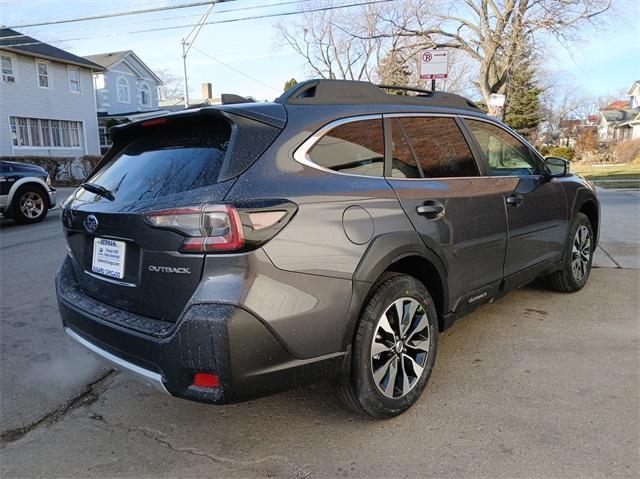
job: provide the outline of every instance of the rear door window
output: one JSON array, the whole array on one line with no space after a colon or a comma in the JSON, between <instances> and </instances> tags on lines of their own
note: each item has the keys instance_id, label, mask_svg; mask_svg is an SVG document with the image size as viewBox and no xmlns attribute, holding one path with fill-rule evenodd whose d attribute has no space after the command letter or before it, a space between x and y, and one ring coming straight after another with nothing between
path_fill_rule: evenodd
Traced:
<instances>
[{"instance_id":1,"label":"rear door window","mask_svg":"<svg viewBox=\"0 0 640 479\"><path fill-rule=\"evenodd\" d=\"M309 150L308 155L312 162L324 168L344 173L355 174L367 176L383 176L384 162L384 143L383 128L381 119L355 121L336 126L327 133Z\"/></svg>"},{"instance_id":2,"label":"rear door window","mask_svg":"<svg viewBox=\"0 0 640 479\"><path fill-rule=\"evenodd\" d=\"M471 150L457 124L453 118L421 117L390 117L392 144L392 178L445 178L479 176L479 171Z\"/></svg>"},{"instance_id":3,"label":"rear door window","mask_svg":"<svg viewBox=\"0 0 640 479\"><path fill-rule=\"evenodd\" d=\"M136 138L126 146L95 175L88 181L106 187L113 195L116 202L138 201L162 197L216 184L226 153L231 132L230 126L224 120L197 125L189 124L180 126L174 125L170 128L151 129L149 133ZM80 199L90 200L94 194L81 189L78 195Z\"/></svg>"}]
</instances>

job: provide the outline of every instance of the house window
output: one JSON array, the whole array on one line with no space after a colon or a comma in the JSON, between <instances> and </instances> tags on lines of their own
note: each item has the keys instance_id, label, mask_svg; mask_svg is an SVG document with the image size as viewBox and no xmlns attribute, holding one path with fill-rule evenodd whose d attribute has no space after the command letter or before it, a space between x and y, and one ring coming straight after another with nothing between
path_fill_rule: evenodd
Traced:
<instances>
[{"instance_id":1,"label":"house window","mask_svg":"<svg viewBox=\"0 0 640 479\"><path fill-rule=\"evenodd\" d=\"M40 125L42 141L42 145L46 147L52 146L51 137L50 120L46 119L40 119Z\"/></svg>"},{"instance_id":2,"label":"house window","mask_svg":"<svg viewBox=\"0 0 640 479\"><path fill-rule=\"evenodd\" d=\"M26 118L18 118L18 134L19 146L30 146L29 137L29 133L28 126Z\"/></svg>"},{"instance_id":3,"label":"house window","mask_svg":"<svg viewBox=\"0 0 640 479\"><path fill-rule=\"evenodd\" d=\"M100 146L103 147L109 147L111 144L109 138L107 127L103 126L99 126L98 131L99 129L99 134Z\"/></svg>"},{"instance_id":4,"label":"house window","mask_svg":"<svg viewBox=\"0 0 640 479\"><path fill-rule=\"evenodd\" d=\"M5 83L10 83L12 84L16 82L15 73L14 75L13 59L11 56L5 55L1 55L1 59L2 81Z\"/></svg>"},{"instance_id":5,"label":"house window","mask_svg":"<svg viewBox=\"0 0 640 479\"><path fill-rule=\"evenodd\" d=\"M146 84L142 84L140 88L140 95L141 105L145 106L149 106L151 105L150 96L150 92L149 88Z\"/></svg>"},{"instance_id":6,"label":"house window","mask_svg":"<svg viewBox=\"0 0 640 479\"><path fill-rule=\"evenodd\" d=\"M119 77L117 81L117 101L120 103L130 103L129 88L127 80L123 77Z\"/></svg>"},{"instance_id":7,"label":"house window","mask_svg":"<svg viewBox=\"0 0 640 479\"><path fill-rule=\"evenodd\" d=\"M47 63L40 61L36 61L37 74L38 78L38 83L39 87L44 88L49 88L50 83L49 82L49 66Z\"/></svg>"},{"instance_id":8,"label":"house window","mask_svg":"<svg viewBox=\"0 0 640 479\"><path fill-rule=\"evenodd\" d=\"M10 127L12 142L13 145L18 147L73 148L80 148L82 145L82 126L81 122L32 118L14 117L10 117Z\"/></svg>"},{"instance_id":9,"label":"house window","mask_svg":"<svg viewBox=\"0 0 640 479\"><path fill-rule=\"evenodd\" d=\"M69 88L71 92L76 93L81 93L80 74L79 69L74 67L68 67L69 83Z\"/></svg>"},{"instance_id":10,"label":"house window","mask_svg":"<svg viewBox=\"0 0 640 479\"><path fill-rule=\"evenodd\" d=\"M62 141L60 125L60 121L58 120L51 120L51 125L53 145L55 147L61 147L62 145Z\"/></svg>"},{"instance_id":11,"label":"house window","mask_svg":"<svg viewBox=\"0 0 640 479\"><path fill-rule=\"evenodd\" d=\"M40 130L39 119L29 118L28 121L30 129L31 141L30 146L41 146L40 135Z\"/></svg>"}]
</instances>

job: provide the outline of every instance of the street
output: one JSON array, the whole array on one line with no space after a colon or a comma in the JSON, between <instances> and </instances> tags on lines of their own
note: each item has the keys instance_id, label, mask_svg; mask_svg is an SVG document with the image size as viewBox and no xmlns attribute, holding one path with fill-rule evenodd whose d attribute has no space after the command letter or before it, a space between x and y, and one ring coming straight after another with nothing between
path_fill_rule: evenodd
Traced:
<instances>
[{"instance_id":1,"label":"street","mask_svg":"<svg viewBox=\"0 0 640 479\"><path fill-rule=\"evenodd\" d=\"M0 476L5 477L248 477L637 477L640 459L640 191L598 190L602 205L601 237L591 277L585 289L572 295L551 292L536 282L472 313L441 335L436 367L423 397L406 414L388 421L370 421L344 411L328 382L245 403L218 407L171 398L112 370L70 341L63 332L56 308L53 276L65 253L58 210L52 211L41 225L18 226L4 219L0 233L0 411ZM72 190L60 189L59 201Z\"/></svg>"}]
</instances>

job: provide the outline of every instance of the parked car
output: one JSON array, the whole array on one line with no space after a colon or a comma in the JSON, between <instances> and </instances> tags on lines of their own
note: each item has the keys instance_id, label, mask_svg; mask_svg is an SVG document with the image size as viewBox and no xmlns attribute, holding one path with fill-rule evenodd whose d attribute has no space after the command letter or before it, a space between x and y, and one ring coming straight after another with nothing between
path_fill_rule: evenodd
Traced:
<instances>
[{"instance_id":1,"label":"parked car","mask_svg":"<svg viewBox=\"0 0 640 479\"><path fill-rule=\"evenodd\" d=\"M56 190L51 185L49 174L41 167L29 164L11 161L0 161L0 217L11 218L17 223L22 224L33 223L41 221L46 217L48 210L56 206Z\"/></svg>"},{"instance_id":2,"label":"parked car","mask_svg":"<svg viewBox=\"0 0 640 479\"><path fill-rule=\"evenodd\" d=\"M319 378L332 378L346 405L356 411L378 418L395 416L410 407L421 396L435 363L439 333L469 311L541 276L557 291L578 292L588 279L599 230L599 205L593 184L569 172L566 160L543 157L519 135L460 96L438 92L399 96L366 82L316 80L298 84L272 103L229 104L178 113L112 128L113 145L84 186L65 202L62 217L69 253L57 276L57 293L64 329L78 342L122 369L174 396L217 404L230 403L278 391Z\"/></svg>"}]
</instances>

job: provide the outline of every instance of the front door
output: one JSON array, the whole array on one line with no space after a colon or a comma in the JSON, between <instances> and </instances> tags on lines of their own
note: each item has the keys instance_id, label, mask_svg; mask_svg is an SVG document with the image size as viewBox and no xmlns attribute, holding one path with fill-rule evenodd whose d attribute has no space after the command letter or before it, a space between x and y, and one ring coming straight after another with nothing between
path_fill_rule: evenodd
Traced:
<instances>
[{"instance_id":1,"label":"front door","mask_svg":"<svg viewBox=\"0 0 640 479\"><path fill-rule=\"evenodd\" d=\"M460 311L465 306L491 299L503 277L502 272L506 242L506 224L504 195L515 187L514 179L482 176L469 146L454 117L385 115L386 141L391 140L391 171L387 173L388 180L395 191L403 208L428 247L441 257L448 271L447 285L450 292L449 308Z\"/></svg>"},{"instance_id":2,"label":"front door","mask_svg":"<svg viewBox=\"0 0 640 479\"><path fill-rule=\"evenodd\" d=\"M475 138L481 151L484 155L489 174L496 178L512 178L516 181L513 190L506 193L505 197L508 225L508 234L504 270L505 278L517 273L530 271L534 276L537 269L547 266L561 258L564 243L567 237L567 202L562 184L542 174L543 163L528 146L502 127L490 122L466 118L465 123Z\"/></svg>"}]
</instances>

